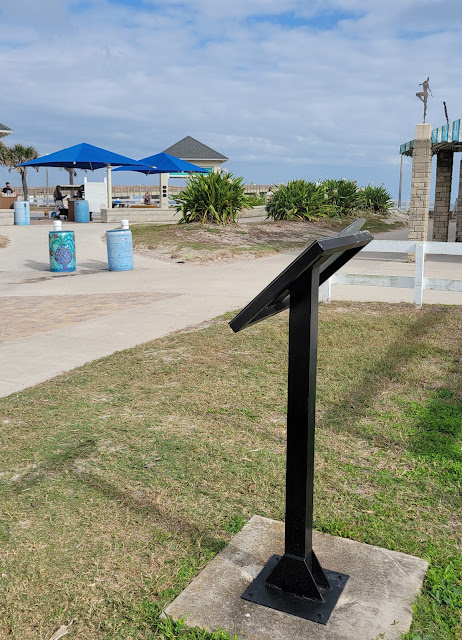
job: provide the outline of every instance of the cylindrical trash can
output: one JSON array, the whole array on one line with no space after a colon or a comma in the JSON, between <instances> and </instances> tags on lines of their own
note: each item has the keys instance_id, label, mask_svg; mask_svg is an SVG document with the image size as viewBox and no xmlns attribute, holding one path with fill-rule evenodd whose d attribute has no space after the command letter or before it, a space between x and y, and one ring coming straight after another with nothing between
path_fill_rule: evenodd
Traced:
<instances>
[{"instance_id":1,"label":"cylindrical trash can","mask_svg":"<svg viewBox=\"0 0 462 640\"><path fill-rule=\"evenodd\" d=\"M74 200L74 207L75 223L86 223L90 222L89 203L85 200Z\"/></svg>"},{"instance_id":2,"label":"cylindrical trash can","mask_svg":"<svg viewBox=\"0 0 462 640\"><path fill-rule=\"evenodd\" d=\"M108 260L108 267L110 271L118 271L133 270L133 257L132 234L130 229L117 229L115 230L110 230L106 232L106 237Z\"/></svg>"},{"instance_id":3,"label":"cylindrical trash can","mask_svg":"<svg viewBox=\"0 0 462 640\"><path fill-rule=\"evenodd\" d=\"M30 207L29 202L25 201L14 201L14 225L30 225Z\"/></svg>"},{"instance_id":4,"label":"cylindrical trash can","mask_svg":"<svg viewBox=\"0 0 462 640\"><path fill-rule=\"evenodd\" d=\"M51 272L73 272L76 268L76 256L74 231L49 231L49 238L50 268Z\"/></svg>"}]
</instances>

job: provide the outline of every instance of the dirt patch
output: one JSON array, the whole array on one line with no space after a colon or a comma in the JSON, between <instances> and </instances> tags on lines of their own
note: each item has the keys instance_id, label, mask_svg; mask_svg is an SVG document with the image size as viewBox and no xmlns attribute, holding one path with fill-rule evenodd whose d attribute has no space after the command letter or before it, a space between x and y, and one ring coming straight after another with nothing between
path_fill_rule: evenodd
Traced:
<instances>
[{"instance_id":1,"label":"dirt patch","mask_svg":"<svg viewBox=\"0 0 462 640\"><path fill-rule=\"evenodd\" d=\"M228 262L259 257L282 251L298 250L311 242L315 238L334 235L346 225L337 223L322 221L310 223L299 221L264 221L266 222L219 227L215 225L171 225L162 229L145 226L132 227L135 250L162 260L201 263L218 262Z\"/></svg>"},{"instance_id":2,"label":"dirt patch","mask_svg":"<svg viewBox=\"0 0 462 640\"><path fill-rule=\"evenodd\" d=\"M132 228L134 247L136 251L164 261L201 263L220 262L232 262L261 257L282 251L298 251L307 246L316 238L333 236L353 222L356 218L328 219L309 222L298 220L275 221L269 220L222 226L213 224L151 225L134 225ZM374 234L407 225L408 214L397 211L393 211L385 217L377 214L363 213L366 220L364 228Z\"/></svg>"},{"instance_id":3,"label":"dirt patch","mask_svg":"<svg viewBox=\"0 0 462 640\"><path fill-rule=\"evenodd\" d=\"M10 243L10 239L7 237L0 235L0 248L5 248Z\"/></svg>"}]
</instances>

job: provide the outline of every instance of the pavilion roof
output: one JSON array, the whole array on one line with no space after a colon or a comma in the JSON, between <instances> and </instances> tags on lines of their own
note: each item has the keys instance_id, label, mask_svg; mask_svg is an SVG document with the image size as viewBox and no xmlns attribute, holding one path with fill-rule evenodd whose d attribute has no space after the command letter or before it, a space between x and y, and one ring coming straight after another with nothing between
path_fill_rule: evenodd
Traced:
<instances>
[{"instance_id":1,"label":"pavilion roof","mask_svg":"<svg viewBox=\"0 0 462 640\"><path fill-rule=\"evenodd\" d=\"M14 131L10 129L10 128L0 123L0 137L4 137L4 136L8 135Z\"/></svg>"},{"instance_id":2,"label":"pavilion roof","mask_svg":"<svg viewBox=\"0 0 462 640\"><path fill-rule=\"evenodd\" d=\"M178 158L192 162L203 160L225 162L228 158L213 149L190 136L185 137L168 148L164 150L164 152Z\"/></svg>"},{"instance_id":3,"label":"pavilion roof","mask_svg":"<svg viewBox=\"0 0 462 640\"><path fill-rule=\"evenodd\" d=\"M458 152L462 151L462 135L461 118L450 123L434 129L433 128L431 136L432 148L432 152L436 153L441 149L446 149ZM403 155L412 156L414 140L408 142L400 145L400 154Z\"/></svg>"}]
</instances>

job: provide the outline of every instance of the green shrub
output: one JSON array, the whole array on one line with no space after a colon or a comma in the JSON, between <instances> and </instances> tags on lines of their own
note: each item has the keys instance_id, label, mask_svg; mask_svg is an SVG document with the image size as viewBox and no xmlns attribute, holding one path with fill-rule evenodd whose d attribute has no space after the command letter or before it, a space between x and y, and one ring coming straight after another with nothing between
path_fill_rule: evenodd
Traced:
<instances>
[{"instance_id":1,"label":"green shrub","mask_svg":"<svg viewBox=\"0 0 462 640\"><path fill-rule=\"evenodd\" d=\"M379 186L374 186L370 184L362 190L363 204L363 208L379 213L387 213L393 206L394 202L390 194L383 185Z\"/></svg>"},{"instance_id":2,"label":"green shrub","mask_svg":"<svg viewBox=\"0 0 462 640\"><path fill-rule=\"evenodd\" d=\"M252 207L264 205L265 203L265 195L263 194L251 193L253 194L247 195L249 203L248 206Z\"/></svg>"},{"instance_id":3,"label":"green shrub","mask_svg":"<svg viewBox=\"0 0 462 640\"><path fill-rule=\"evenodd\" d=\"M327 195L322 184L310 182L299 179L278 187L273 194L271 199L266 206L267 217L275 220L292 219L312 220L329 215L329 206L327 200Z\"/></svg>"},{"instance_id":4,"label":"green shrub","mask_svg":"<svg viewBox=\"0 0 462 640\"><path fill-rule=\"evenodd\" d=\"M331 206L329 215L349 216L356 210L361 208L362 202L361 191L359 191L355 181L347 180L343 179L327 179L322 182L328 196L328 202Z\"/></svg>"},{"instance_id":5,"label":"green shrub","mask_svg":"<svg viewBox=\"0 0 462 640\"><path fill-rule=\"evenodd\" d=\"M235 177L229 173L217 173L213 173L192 175L188 180L186 189L182 191L175 197L177 211L182 213L181 223L199 222L203 223L210 222L220 224L224 224L237 221L240 210L249 206L249 200L244 191L243 178Z\"/></svg>"}]
</instances>

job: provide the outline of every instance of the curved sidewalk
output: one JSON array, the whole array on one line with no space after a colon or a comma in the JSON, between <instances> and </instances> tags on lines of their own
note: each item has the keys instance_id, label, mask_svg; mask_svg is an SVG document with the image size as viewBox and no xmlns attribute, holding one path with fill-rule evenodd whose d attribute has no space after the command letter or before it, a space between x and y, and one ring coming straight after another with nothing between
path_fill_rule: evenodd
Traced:
<instances>
[{"instance_id":1,"label":"curved sidewalk","mask_svg":"<svg viewBox=\"0 0 462 640\"><path fill-rule=\"evenodd\" d=\"M201 323L227 311L241 308L294 259L294 253L283 253L246 262L205 265L167 263L140 255L135 255L135 269L128 272L108 272L104 233L115 225L65 223L64 228L76 231L77 271L72 274L53 274L49 271L48 254L48 233L52 226L46 222L22 227L0 227L0 234L10 238L9 247L0 250L0 294L2 301L0 316L0 396L4 396L50 378L84 363L187 327ZM404 256L364 254L349 263L346 269L352 273L391 273L412 274L413 266L405 262ZM333 286L334 299L400 301L412 302L412 290ZM436 257L428 261L428 275L432 277L450 277L462 279L462 258ZM462 294L439 292L425 292L425 303L462 304ZM406 238L406 230L384 235Z\"/></svg>"}]
</instances>

